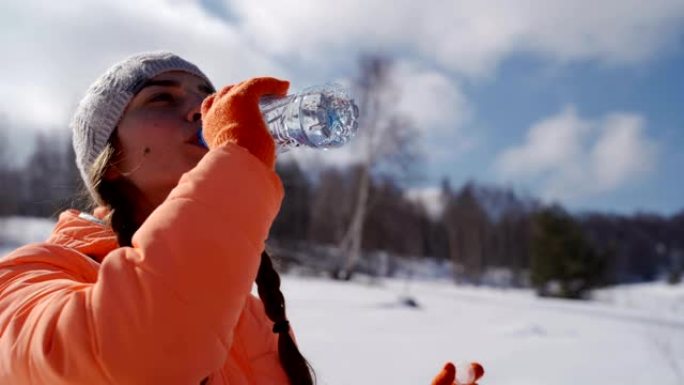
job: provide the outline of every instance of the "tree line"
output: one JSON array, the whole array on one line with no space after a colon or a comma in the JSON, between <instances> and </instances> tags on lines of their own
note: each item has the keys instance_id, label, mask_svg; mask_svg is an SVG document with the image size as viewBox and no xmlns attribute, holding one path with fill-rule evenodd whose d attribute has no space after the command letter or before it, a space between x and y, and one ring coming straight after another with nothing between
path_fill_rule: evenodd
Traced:
<instances>
[{"instance_id":1,"label":"tree line","mask_svg":"<svg viewBox=\"0 0 684 385\"><path fill-rule=\"evenodd\" d=\"M443 208L437 216L431 215L423 203L407 197L407 191L391 179L373 179L370 184L361 245L363 255L384 251L409 258L430 258L452 262L454 280L462 283L483 284L491 271L499 269L510 273L510 286L535 286L540 294L579 298L591 288L597 286L648 281L664 277L674 283L681 281L684 244L684 210L672 216L644 213L629 215L594 212L572 214L558 204L546 205L533 198L520 196L510 189L470 182L454 190L446 180L442 185L439 199ZM277 166L286 190L282 209L272 229L271 237L293 249L300 245L328 245L333 248L342 244L354 210L354 192L360 182L359 166L345 169L326 168L316 178L309 178L297 163L291 162ZM341 251L338 260L346 258Z\"/></svg>"},{"instance_id":2,"label":"tree line","mask_svg":"<svg viewBox=\"0 0 684 385\"><path fill-rule=\"evenodd\" d=\"M84 209L88 207L86 192L75 164L75 156L69 135L63 132L41 132L36 134L32 151L24 163L19 165L11 161L7 139L9 128L5 122L0 128L0 206L0 216L13 216L53 217L66 207L72 207Z\"/></svg>"}]
</instances>

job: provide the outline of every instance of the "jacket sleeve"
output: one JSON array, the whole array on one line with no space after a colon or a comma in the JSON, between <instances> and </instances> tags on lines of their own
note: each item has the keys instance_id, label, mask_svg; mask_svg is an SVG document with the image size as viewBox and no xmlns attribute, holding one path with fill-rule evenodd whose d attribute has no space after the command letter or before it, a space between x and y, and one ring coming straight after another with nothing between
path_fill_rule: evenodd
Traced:
<instances>
[{"instance_id":1,"label":"jacket sleeve","mask_svg":"<svg viewBox=\"0 0 684 385\"><path fill-rule=\"evenodd\" d=\"M269 229L279 209L284 192L278 176L245 150L235 145L227 144L209 152L193 170L184 175L164 203L155 210L133 237L133 248L116 248L104 259L95 283L84 283L71 273L42 264L12 267L0 270L0 369L2 383L23 384L196 384L224 363L232 343L233 332L255 278Z\"/></svg>"}]
</instances>

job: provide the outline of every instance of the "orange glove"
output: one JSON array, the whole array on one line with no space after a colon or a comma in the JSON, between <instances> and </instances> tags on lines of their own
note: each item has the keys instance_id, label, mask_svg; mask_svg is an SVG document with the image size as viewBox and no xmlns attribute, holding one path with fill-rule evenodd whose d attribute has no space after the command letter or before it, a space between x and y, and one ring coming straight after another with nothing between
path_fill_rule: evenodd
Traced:
<instances>
[{"instance_id":1,"label":"orange glove","mask_svg":"<svg viewBox=\"0 0 684 385\"><path fill-rule=\"evenodd\" d=\"M218 92L209 96L203 101L201 109L204 138L209 148L213 149L227 142L234 143L246 149L270 168L275 166L275 143L269 132L263 119L258 105L260 97L267 95L280 96L285 96L289 86L289 82L267 77L253 78L237 84L225 87Z\"/></svg>"},{"instance_id":2,"label":"orange glove","mask_svg":"<svg viewBox=\"0 0 684 385\"><path fill-rule=\"evenodd\" d=\"M432 381L432 385L452 385L456 383L456 368L451 362L447 362L442 370ZM474 362L469 364L469 369L471 370L470 381L466 384L457 383L460 385L477 385L476 381L482 377L484 373L484 368L478 363Z\"/></svg>"}]
</instances>

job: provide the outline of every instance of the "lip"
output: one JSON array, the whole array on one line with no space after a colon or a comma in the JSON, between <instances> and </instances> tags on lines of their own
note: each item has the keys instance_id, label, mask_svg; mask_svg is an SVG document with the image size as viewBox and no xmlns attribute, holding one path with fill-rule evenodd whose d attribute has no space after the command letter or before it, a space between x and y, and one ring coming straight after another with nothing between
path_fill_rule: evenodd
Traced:
<instances>
[{"instance_id":1,"label":"lip","mask_svg":"<svg viewBox=\"0 0 684 385\"><path fill-rule=\"evenodd\" d=\"M199 129L195 130L194 134L188 138L185 142L185 143L189 144L206 149L206 146L201 142L200 138L201 132L201 128L197 128Z\"/></svg>"}]
</instances>

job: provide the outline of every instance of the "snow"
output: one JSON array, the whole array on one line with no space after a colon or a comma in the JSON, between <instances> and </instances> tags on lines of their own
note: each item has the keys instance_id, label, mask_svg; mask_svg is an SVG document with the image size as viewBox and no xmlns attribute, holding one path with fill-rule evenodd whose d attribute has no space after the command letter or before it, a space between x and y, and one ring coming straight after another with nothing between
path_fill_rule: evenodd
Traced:
<instances>
[{"instance_id":1,"label":"snow","mask_svg":"<svg viewBox=\"0 0 684 385\"><path fill-rule=\"evenodd\" d=\"M38 242L47 239L55 225L55 221L50 219L29 217L6 217L0 219L0 256L3 256L18 247L25 244L33 242Z\"/></svg>"},{"instance_id":2,"label":"snow","mask_svg":"<svg viewBox=\"0 0 684 385\"><path fill-rule=\"evenodd\" d=\"M458 363L477 361L484 365L486 373L480 384L515 385L613 384L650 383L684 385L684 318L679 314L654 314L646 308L615 306L600 302L580 302L537 298L529 290L493 289L455 286L449 282L416 282L411 284L411 293L421 307L415 308L400 306L399 299L405 292L404 281L386 280L381 284L349 283L285 276L282 289L288 302L288 312L303 352L316 369L321 384L427 384L448 359ZM682 297L667 295L663 296L681 304ZM681 284L675 291L684 290Z\"/></svg>"},{"instance_id":3,"label":"snow","mask_svg":"<svg viewBox=\"0 0 684 385\"><path fill-rule=\"evenodd\" d=\"M670 315L675 315L684 320L684 284L673 286L663 282L649 283L622 285L595 291L592 299L623 308L638 308L653 314Z\"/></svg>"},{"instance_id":4,"label":"snow","mask_svg":"<svg viewBox=\"0 0 684 385\"><path fill-rule=\"evenodd\" d=\"M413 278L373 280L362 277L352 282L341 282L309 277L283 276L282 289L287 301L287 311L303 353L315 368L320 385L362 385L366 384L427 385L447 360L461 364L478 360L487 371L479 384L514 385L640 384L684 385L684 285L671 286L661 283L617 286L596 291L592 301L573 301L537 298L531 290L461 286L428 274L413 274ZM32 218L0 218L0 249L7 251L21 244L45 239L54 225L54 221ZM419 307L406 306L407 299L413 299ZM435 269L426 265L428 271Z\"/></svg>"}]
</instances>

